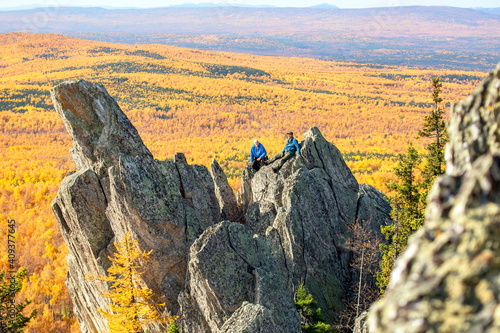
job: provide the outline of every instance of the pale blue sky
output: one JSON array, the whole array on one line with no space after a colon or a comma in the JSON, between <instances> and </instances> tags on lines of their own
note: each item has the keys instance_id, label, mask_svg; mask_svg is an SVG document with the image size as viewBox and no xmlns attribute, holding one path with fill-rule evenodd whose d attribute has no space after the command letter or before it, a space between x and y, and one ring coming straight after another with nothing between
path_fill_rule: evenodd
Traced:
<instances>
[{"instance_id":1,"label":"pale blue sky","mask_svg":"<svg viewBox=\"0 0 500 333\"><path fill-rule=\"evenodd\" d=\"M466 0L374 0L370 1L364 0L352 0L348 1L334 0L231 0L18 0L14 1L4 0L0 0L0 8L6 8L24 6L44 7L48 6L52 7L56 6L88 6L111 7L163 7L187 3L205 3L209 2L219 4L272 5L282 7L306 7L322 3L328 3L343 8L391 7L396 6L407 6L414 5L437 6L474 7L482 7L487 8L500 7L499 0L478 0L474 1Z\"/></svg>"}]
</instances>

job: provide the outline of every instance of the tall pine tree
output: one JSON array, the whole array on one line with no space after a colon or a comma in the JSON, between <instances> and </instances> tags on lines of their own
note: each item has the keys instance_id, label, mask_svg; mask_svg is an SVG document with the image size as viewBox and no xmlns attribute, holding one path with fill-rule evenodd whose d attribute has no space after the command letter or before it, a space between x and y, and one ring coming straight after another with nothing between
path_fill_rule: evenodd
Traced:
<instances>
[{"instance_id":1,"label":"tall pine tree","mask_svg":"<svg viewBox=\"0 0 500 333\"><path fill-rule=\"evenodd\" d=\"M382 244L381 247L382 258L379 264L381 270L376 274L377 283L382 295L388 285L390 276L395 260L404 249L406 248L409 236L423 224L424 210L422 196L420 189L420 184L417 179L417 169L421 159L416 149L410 144L406 154L402 154L398 155L398 162L394 169L397 181L389 183L388 188L394 190L395 194L389 198L392 204L391 216L393 223L389 225L380 227L382 232L388 241L388 244Z\"/></svg>"},{"instance_id":2,"label":"tall pine tree","mask_svg":"<svg viewBox=\"0 0 500 333\"><path fill-rule=\"evenodd\" d=\"M425 121L422 130L419 131L419 136L433 139L426 147L427 153L426 163L422 172L423 176L423 182L422 186L426 197L436 177L440 175L444 172L444 167L445 163L444 158L444 151L445 145L448 141L448 137L444 117L444 111L440 105L443 101L440 95L442 84L439 77L432 79L434 108L429 115L425 117Z\"/></svg>"},{"instance_id":3,"label":"tall pine tree","mask_svg":"<svg viewBox=\"0 0 500 333\"><path fill-rule=\"evenodd\" d=\"M382 295L388 285L391 272L396 259L402 251L406 248L409 236L423 225L427 195L435 179L444 172L444 148L448 140L443 109L440 105L443 101L440 95L442 84L439 78L434 78L432 82L434 107L430 114L424 118L423 129L419 131L419 136L430 138L431 142L426 147L427 152L426 163L422 172L422 183L417 182L416 175L417 168L421 160L415 148L410 144L406 155L398 155L398 165L393 169L398 181L391 183L388 187L395 191L395 195L388 199L392 202L393 208L391 215L394 224L380 228L388 241L388 245L381 245L382 258L379 264L380 270L377 275L377 283Z\"/></svg>"}]
</instances>

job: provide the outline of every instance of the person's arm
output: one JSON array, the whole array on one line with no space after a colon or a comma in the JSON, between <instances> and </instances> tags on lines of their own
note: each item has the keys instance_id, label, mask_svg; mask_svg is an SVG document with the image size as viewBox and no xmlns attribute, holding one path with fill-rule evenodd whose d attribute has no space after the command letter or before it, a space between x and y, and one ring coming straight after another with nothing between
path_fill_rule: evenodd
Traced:
<instances>
[{"instance_id":1,"label":"person's arm","mask_svg":"<svg viewBox=\"0 0 500 333\"><path fill-rule=\"evenodd\" d=\"M263 158L267 155L267 152L264 146L261 143L261 148L262 146L260 153L258 157L262 159Z\"/></svg>"},{"instance_id":2,"label":"person's arm","mask_svg":"<svg viewBox=\"0 0 500 333\"><path fill-rule=\"evenodd\" d=\"M285 144L285 146L283 148L281 154L282 152L282 156L283 155L288 144L288 140Z\"/></svg>"},{"instance_id":3,"label":"person's arm","mask_svg":"<svg viewBox=\"0 0 500 333\"><path fill-rule=\"evenodd\" d=\"M300 151L301 148L300 145L299 145L297 140L295 138L294 143L295 147L296 146L297 151L297 155L300 156L301 156Z\"/></svg>"},{"instance_id":4,"label":"person's arm","mask_svg":"<svg viewBox=\"0 0 500 333\"><path fill-rule=\"evenodd\" d=\"M254 149L255 151L253 144L250 151L250 162L253 162L255 158L255 156Z\"/></svg>"}]
</instances>

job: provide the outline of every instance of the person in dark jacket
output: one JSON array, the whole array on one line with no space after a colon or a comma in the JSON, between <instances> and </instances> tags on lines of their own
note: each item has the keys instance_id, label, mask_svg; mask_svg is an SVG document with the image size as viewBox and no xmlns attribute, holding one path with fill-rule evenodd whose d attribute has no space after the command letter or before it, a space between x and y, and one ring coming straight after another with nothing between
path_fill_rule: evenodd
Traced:
<instances>
[{"instance_id":1,"label":"person in dark jacket","mask_svg":"<svg viewBox=\"0 0 500 333\"><path fill-rule=\"evenodd\" d=\"M270 164L278 160L280 161L272 167L272 172L276 172L281 169L285 162L296 155L299 157L302 157L300 153L300 146L298 142L294 137L292 132L287 132L287 140L285 146L282 151L282 152L269 159L268 164Z\"/></svg>"},{"instance_id":2,"label":"person in dark jacket","mask_svg":"<svg viewBox=\"0 0 500 333\"><path fill-rule=\"evenodd\" d=\"M251 164L253 169L257 171L259 170L262 165L266 163L267 159L268 159L266 150L264 146L256 139L255 139L250 151L250 159L249 164Z\"/></svg>"}]
</instances>

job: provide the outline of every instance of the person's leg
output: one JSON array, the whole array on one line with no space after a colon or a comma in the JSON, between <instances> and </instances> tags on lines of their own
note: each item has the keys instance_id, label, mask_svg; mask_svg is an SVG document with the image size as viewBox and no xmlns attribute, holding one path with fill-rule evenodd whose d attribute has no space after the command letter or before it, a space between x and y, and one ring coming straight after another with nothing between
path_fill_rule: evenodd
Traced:
<instances>
[{"instance_id":1,"label":"person's leg","mask_svg":"<svg viewBox=\"0 0 500 333\"><path fill-rule=\"evenodd\" d=\"M256 171L258 171L259 170L261 165L260 166L260 161L254 160L252 163L252 168Z\"/></svg>"},{"instance_id":2,"label":"person's leg","mask_svg":"<svg viewBox=\"0 0 500 333\"><path fill-rule=\"evenodd\" d=\"M282 158L282 153L280 153L274 156L270 159L268 160L268 164L270 164L277 160Z\"/></svg>"},{"instance_id":3,"label":"person's leg","mask_svg":"<svg viewBox=\"0 0 500 333\"><path fill-rule=\"evenodd\" d=\"M287 161L294 156L295 156L295 153L293 153L286 151L284 155L279 161L276 166L273 166L273 170L276 171L280 170L281 168L285 163Z\"/></svg>"}]
</instances>

